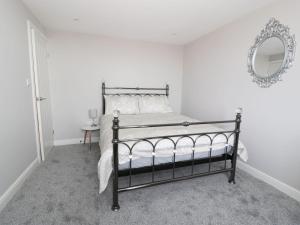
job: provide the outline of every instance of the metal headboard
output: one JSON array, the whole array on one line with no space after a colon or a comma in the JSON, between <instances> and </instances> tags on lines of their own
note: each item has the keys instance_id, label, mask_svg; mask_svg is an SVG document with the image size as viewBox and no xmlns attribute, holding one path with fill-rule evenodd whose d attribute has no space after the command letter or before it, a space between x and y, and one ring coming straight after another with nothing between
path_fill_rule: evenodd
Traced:
<instances>
[{"instance_id":1,"label":"metal headboard","mask_svg":"<svg viewBox=\"0 0 300 225\"><path fill-rule=\"evenodd\" d=\"M128 96L136 95L140 96L145 95L164 95L168 97L169 95L169 86L170 85L166 84L165 88L152 88L128 87L106 87L105 82L102 82L102 114L105 114L105 95L130 95ZM129 92L114 92L112 91L117 91L115 90L126 90ZM110 92L106 90L109 90L113 92L108 93ZM146 91L144 92L139 92L141 91ZM148 91L152 91L153 92L148 92Z\"/></svg>"}]
</instances>

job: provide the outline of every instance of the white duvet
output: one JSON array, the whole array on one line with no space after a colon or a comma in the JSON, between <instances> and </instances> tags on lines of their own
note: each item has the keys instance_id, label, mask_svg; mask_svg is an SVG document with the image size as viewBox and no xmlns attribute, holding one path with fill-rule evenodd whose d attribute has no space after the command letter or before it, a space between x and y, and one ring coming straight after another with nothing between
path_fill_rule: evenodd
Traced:
<instances>
[{"instance_id":1,"label":"white duvet","mask_svg":"<svg viewBox=\"0 0 300 225\"><path fill-rule=\"evenodd\" d=\"M103 192L107 186L110 175L112 171L112 122L113 118L112 115L105 115L101 117L100 128L100 141L101 157L98 163L99 193ZM148 128L128 129L120 130L119 135L119 139L142 138L147 137L167 135L186 134L206 132L212 132L221 131L222 129L215 126L207 125L195 125L197 126L182 127L184 126L168 127ZM177 123L186 121L193 122L198 121L188 117L174 113L158 113L156 114L121 115L119 116L120 125L139 125L148 124L171 123ZM132 160L137 160L143 157L152 157L152 148L150 144L146 142L142 142L133 147ZM169 157L173 155L174 151L174 146L172 142L167 140L163 140L156 146L155 157ZM182 138L178 143L175 152L177 156L191 155L192 151L192 141L188 138ZM209 142L210 144L209 138L203 137L198 139L195 145L195 153L205 153L209 156L210 149ZM119 144L119 162L120 166L126 164L130 160L128 148L124 144ZM226 140L224 136L218 135L214 140L212 148L212 155L214 150L225 149L226 145ZM248 157L247 151L243 144L239 141L238 155L242 160L247 161ZM233 144L234 136L233 134L229 140L229 145ZM156 139L152 139L152 144L159 140ZM174 142L178 140L178 137L173 137ZM126 143L130 146L134 143ZM215 135L209 135L212 137Z\"/></svg>"}]
</instances>

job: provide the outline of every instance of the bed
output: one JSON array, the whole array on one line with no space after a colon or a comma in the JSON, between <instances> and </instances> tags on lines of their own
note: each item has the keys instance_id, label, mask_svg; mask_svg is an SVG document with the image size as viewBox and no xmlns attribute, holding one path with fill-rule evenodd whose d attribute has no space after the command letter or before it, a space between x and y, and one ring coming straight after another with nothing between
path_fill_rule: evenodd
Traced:
<instances>
[{"instance_id":1,"label":"bed","mask_svg":"<svg viewBox=\"0 0 300 225\"><path fill-rule=\"evenodd\" d=\"M150 103L155 99L163 102L169 95L169 88L168 84L165 88L137 88L115 87L107 87L102 82L102 91L103 113L100 122L101 131L99 145L100 145L101 155L98 165L99 191L101 194L106 188L111 174L113 174L113 201L112 210L116 211L120 209L118 198L118 194L122 192L138 189L171 182L185 180L197 177L221 173L229 173L229 182L235 183L236 160L238 155L242 160L247 161L248 157L247 150L239 140L241 117L241 109L236 112L235 120L202 122L173 112L168 105L158 109L161 104L155 107ZM132 182L132 179L136 174L150 173L150 180L137 184ZM170 170L170 176L163 179L159 179L154 175L158 172L164 170ZM189 173L181 176L176 175L176 171L182 167L189 168ZM129 96L124 98L121 105L111 104L113 98L118 98L124 96ZM207 165L207 170L199 172L195 169L198 164ZM119 182L120 177L126 177L127 185L120 187ZM219 161L219 167L213 169L212 164ZM228 124L230 128L220 126Z\"/></svg>"}]
</instances>

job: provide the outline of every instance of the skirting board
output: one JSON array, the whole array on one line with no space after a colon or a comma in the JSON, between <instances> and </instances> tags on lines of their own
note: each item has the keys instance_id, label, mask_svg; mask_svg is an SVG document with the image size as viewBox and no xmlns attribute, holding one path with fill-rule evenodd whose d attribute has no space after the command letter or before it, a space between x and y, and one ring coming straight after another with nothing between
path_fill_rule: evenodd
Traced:
<instances>
[{"instance_id":1,"label":"skirting board","mask_svg":"<svg viewBox=\"0 0 300 225\"><path fill-rule=\"evenodd\" d=\"M39 161L37 157L21 174L15 181L6 191L0 198L0 212L2 211L7 204L12 198L15 194L21 187L24 182L31 174L38 165L39 163Z\"/></svg>"},{"instance_id":2,"label":"skirting board","mask_svg":"<svg viewBox=\"0 0 300 225\"><path fill-rule=\"evenodd\" d=\"M238 159L237 167L255 177L265 182L279 190L289 196L300 202L300 190L298 190L280 181L253 167L239 160Z\"/></svg>"},{"instance_id":3,"label":"skirting board","mask_svg":"<svg viewBox=\"0 0 300 225\"><path fill-rule=\"evenodd\" d=\"M73 139L66 139L54 140L54 146L72 145L73 144L82 144L83 142L83 138L75 138ZM91 142L94 143L99 142L99 137L92 137Z\"/></svg>"}]
</instances>

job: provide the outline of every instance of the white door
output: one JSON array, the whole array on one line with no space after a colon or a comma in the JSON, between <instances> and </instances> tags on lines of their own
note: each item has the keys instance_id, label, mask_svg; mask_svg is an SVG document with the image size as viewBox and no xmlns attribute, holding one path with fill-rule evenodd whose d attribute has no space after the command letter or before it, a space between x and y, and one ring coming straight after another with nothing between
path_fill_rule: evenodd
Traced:
<instances>
[{"instance_id":1,"label":"white door","mask_svg":"<svg viewBox=\"0 0 300 225\"><path fill-rule=\"evenodd\" d=\"M41 33L38 29L33 26L29 26L29 33L31 42L32 66L33 78L34 98L34 102L36 105L36 121L39 150L41 160L45 160L46 156L53 147L53 131L52 116L50 96L49 80L47 58L47 40L45 35Z\"/></svg>"}]
</instances>

